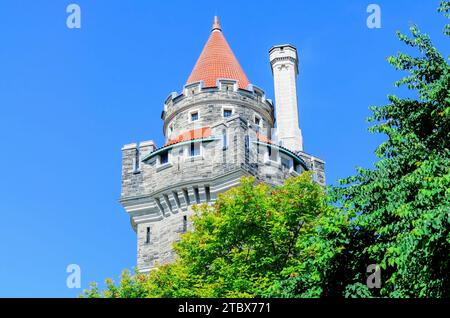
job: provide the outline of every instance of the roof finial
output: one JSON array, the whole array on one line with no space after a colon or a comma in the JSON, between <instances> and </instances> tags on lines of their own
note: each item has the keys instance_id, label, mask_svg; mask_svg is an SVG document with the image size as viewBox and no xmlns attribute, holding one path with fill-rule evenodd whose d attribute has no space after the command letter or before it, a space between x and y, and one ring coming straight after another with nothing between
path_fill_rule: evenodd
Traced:
<instances>
[{"instance_id":1,"label":"roof finial","mask_svg":"<svg viewBox=\"0 0 450 318\"><path fill-rule=\"evenodd\" d=\"M217 16L218 15L214 16L214 22L212 27L212 31L217 30L221 31L221 27Z\"/></svg>"}]
</instances>

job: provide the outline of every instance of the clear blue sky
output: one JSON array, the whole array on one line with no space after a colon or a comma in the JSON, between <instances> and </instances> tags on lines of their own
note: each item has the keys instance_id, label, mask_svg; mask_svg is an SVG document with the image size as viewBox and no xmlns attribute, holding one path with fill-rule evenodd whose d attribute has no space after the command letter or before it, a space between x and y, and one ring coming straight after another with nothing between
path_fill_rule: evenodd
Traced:
<instances>
[{"instance_id":1,"label":"clear blue sky","mask_svg":"<svg viewBox=\"0 0 450 318\"><path fill-rule=\"evenodd\" d=\"M92 281L102 281L108 277L116 278L123 269L135 266L135 236L128 217L119 204L121 169L121 148L124 143L153 139L162 143L162 122L160 118L163 103L169 92L181 90L208 36L214 13L219 15L224 33L251 82L266 90L268 98L273 98L273 86L267 51L273 44L292 43L298 47L300 59L299 94L300 117L306 151L326 159L328 184L354 172L356 165L368 167L374 162L373 150L382 137L367 134L368 106L385 104L387 94L396 92L392 83L401 76L386 63L385 57L405 48L395 37L395 30L406 30L413 21L431 35L439 49L447 55L450 51L449 41L441 33L445 19L435 11L439 1L373 0L382 8L382 29L366 28L366 6L372 2L358 0L322 1L112 1L108 0L38 1L2 0L0 6L0 165L1 169L0 196L0 296L73 297L82 291L66 287L66 265L73 263L81 265L83 289ZM66 6L71 3L79 4L82 11L82 28L74 31L66 27Z\"/></svg>"}]
</instances>

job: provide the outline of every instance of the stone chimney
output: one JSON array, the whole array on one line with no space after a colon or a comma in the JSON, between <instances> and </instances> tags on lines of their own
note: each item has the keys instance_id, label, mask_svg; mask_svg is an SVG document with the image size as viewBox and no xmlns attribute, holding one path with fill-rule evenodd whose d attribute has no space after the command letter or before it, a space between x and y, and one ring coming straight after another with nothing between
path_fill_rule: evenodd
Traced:
<instances>
[{"instance_id":1,"label":"stone chimney","mask_svg":"<svg viewBox=\"0 0 450 318\"><path fill-rule=\"evenodd\" d=\"M289 44L273 46L269 51L270 61L274 79L275 103L277 127L277 136L282 146L294 152L303 151L303 140L301 131L299 126L296 83L298 72L298 60L297 49L293 46Z\"/></svg>"}]
</instances>

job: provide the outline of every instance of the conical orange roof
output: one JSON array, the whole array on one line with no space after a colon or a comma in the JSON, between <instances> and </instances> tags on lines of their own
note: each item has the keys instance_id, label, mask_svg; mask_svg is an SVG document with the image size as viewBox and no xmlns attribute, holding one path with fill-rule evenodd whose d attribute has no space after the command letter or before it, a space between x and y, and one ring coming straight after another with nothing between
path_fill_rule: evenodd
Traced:
<instances>
[{"instance_id":1,"label":"conical orange roof","mask_svg":"<svg viewBox=\"0 0 450 318\"><path fill-rule=\"evenodd\" d=\"M217 86L216 81L221 78L238 80L239 88L246 89L249 83L250 83L222 33L220 25L217 16L215 16L211 34L197 62L188 79L186 84L190 84L199 81L203 80L205 87L213 87Z\"/></svg>"}]
</instances>

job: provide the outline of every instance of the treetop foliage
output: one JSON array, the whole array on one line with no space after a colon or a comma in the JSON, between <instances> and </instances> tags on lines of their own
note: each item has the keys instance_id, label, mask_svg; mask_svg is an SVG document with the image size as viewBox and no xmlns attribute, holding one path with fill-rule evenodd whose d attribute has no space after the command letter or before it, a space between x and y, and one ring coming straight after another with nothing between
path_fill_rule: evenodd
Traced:
<instances>
[{"instance_id":1,"label":"treetop foliage","mask_svg":"<svg viewBox=\"0 0 450 318\"><path fill-rule=\"evenodd\" d=\"M386 140L375 149L378 160L372 169L357 168L356 174L340 181L340 185L325 190L312 181L310 172L287 180L283 186L271 187L252 178L243 178L241 185L221 195L213 206L202 205L197 207L193 220L194 231L184 234L175 247L178 257L174 263L161 266L147 275L124 272L118 286L108 279L106 291L100 292L95 284L84 295L88 297L389 297L450 297L450 71L449 58L442 55L433 44L430 38L415 25L410 28L410 35L398 33L399 40L415 50L416 55L401 53L388 58L388 62L397 70L407 74L394 84L405 87L414 94L414 98L389 95L387 105L370 107L372 111L370 132L385 134ZM371 264L376 264L381 268L382 288L371 288L366 284L367 268ZM450 1L442 1L438 10L450 19ZM450 23L444 27L444 34L450 37Z\"/></svg>"}]
</instances>

